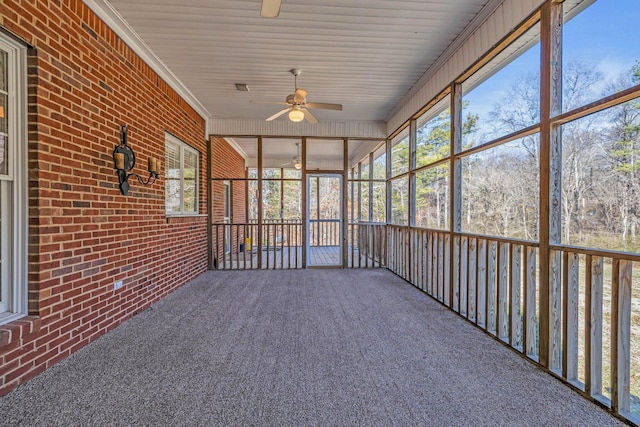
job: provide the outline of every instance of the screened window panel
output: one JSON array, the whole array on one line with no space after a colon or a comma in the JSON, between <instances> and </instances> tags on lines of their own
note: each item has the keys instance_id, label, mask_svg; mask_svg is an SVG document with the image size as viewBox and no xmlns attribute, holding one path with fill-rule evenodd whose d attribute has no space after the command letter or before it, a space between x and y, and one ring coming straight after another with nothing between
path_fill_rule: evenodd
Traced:
<instances>
[{"instance_id":1,"label":"screened window panel","mask_svg":"<svg viewBox=\"0 0 640 427\"><path fill-rule=\"evenodd\" d=\"M420 121L417 128L416 149L416 168L422 167L449 156L451 132L450 131L450 111L448 108L438 114L429 111L425 117L426 120L421 125Z\"/></svg>"},{"instance_id":2,"label":"screened window panel","mask_svg":"<svg viewBox=\"0 0 640 427\"><path fill-rule=\"evenodd\" d=\"M408 177L407 176L396 179L391 182L391 223L399 225L408 225L408 204L409 200L408 185Z\"/></svg>"},{"instance_id":3,"label":"screened window panel","mask_svg":"<svg viewBox=\"0 0 640 427\"><path fill-rule=\"evenodd\" d=\"M369 179L369 165L368 158L364 160L361 162L362 174L361 179Z\"/></svg>"},{"instance_id":4,"label":"screened window panel","mask_svg":"<svg viewBox=\"0 0 640 427\"><path fill-rule=\"evenodd\" d=\"M640 97L627 102L568 123L561 126L562 134L562 243L572 245L637 253L640 253L640 243L637 232L640 221L640 110Z\"/></svg>"},{"instance_id":5,"label":"screened window panel","mask_svg":"<svg viewBox=\"0 0 640 427\"><path fill-rule=\"evenodd\" d=\"M284 179L301 179L302 174L301 170L293 169L289 168L285 168L283 171L283 175Z\"/></svg>"},{"instance_id":6,"label":"screened window panel","mask_svg":"<svg viewBox=\"0 0 640 427\"><path fill-rule=\"evenodd\" d=\"M369 205L370 201L369 192L369 182L360 182L361 194L361 221L365 222L369 222Z\"/></svg>"},{"instance_id":7,"label":"screened window panel","mask_svg":"<svg viewBox=\"0 0 640 427\"><path fill-rule=\"evenodd\" d=\"M443 229L448 229L449 213L449 169L448 165L443 165L425 169L416 173L416 226L428 228Z\"/></svg>"},{"instance_id":8,"label":"screened window panel","mask_svg":"<svg viewBox=\"0 0 640 427\"><path fill-rule=\"evenodd\" d=\"M465 150L540 123L540 97L540 25L537 24L505 49L485 66L463 83L462 140L462 149Z\"/></svg>"},{"instance_id":9,"label":"screened window panel","mask_svg":"<svg viewBox=\"0 0 640 427\"><path fill-rule=\"evenodd\" d=\"M409 170L409 135L405 135L407 136L397 138L392 144L391 153L391 176L393 177L405 173Z\"/></svg>"},{"instance_id":10,"label":"screened window panel","mask_svg":"<svg viewBox=\"0 0 640 427\"><path fill-rule=\"evenodd\" d=\"M565 6L565 22L562 31L563 43L562 64L563 80L563 110L568 111L631 87L640 84L640 45L637 41L637 29L640 18L640 5L637 0L599 0L592 2L584 2L577 5L589 4L586 8L578 13Z\"/></svg>"},{"instance_id":11,"label":"screened window panel","mask_svg":"<svg viewBox=\"0 0 640 427\"><path fill-rule=\"evenodd\" d=\"M302 186L300 181L285 181L283 184L283 213L284 211L283 219L292 221L294 220L299 221L302 217L302 209L301 188Z\"/></svg>"},{"instance_id":12,"label":"screened window panel","mask_svg":"<svg viewBox=\"0 0 640 427\"><path fill-rule=\"evenodd\" d=\"M539 151L540 139L538 133L494 147L466 157L461 160L462 178L462 231L472 233L536 241L538 237L540 180L539 175Z\"/></svg>"},{"instance_id":13,"label":"screened window panel","mask_svg":"<svg viewBox=\"0 0 640 427\"><path fill-rule=\"evenodd\" d=\"M371 200L373 211L373 215L372 222L386 222L386 182L373 182L373 193L371 196Z\"/></svg>"},{"instance_id":14,"label":"screened window panel","mask_svg":"<svg viewBox=\"0 0 640 427\"><path fill-rule=\"evenodd\" d=\"M386 179L386 152L383 151L382 154L374 158L372 167L373 171L372 170L373 179Z\"/></svg>"}]
</instances>

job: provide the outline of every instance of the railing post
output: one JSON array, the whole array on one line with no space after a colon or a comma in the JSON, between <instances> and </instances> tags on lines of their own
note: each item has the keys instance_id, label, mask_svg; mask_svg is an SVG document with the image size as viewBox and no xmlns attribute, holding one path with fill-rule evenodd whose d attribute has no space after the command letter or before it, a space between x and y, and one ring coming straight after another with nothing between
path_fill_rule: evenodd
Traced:
<instances>
[{"instance_id":1,"label":"railing post","mask_svg":"<svg viewBox=\"0 0 640 427\"><path fill-rule=\"evenodd\" d=\"M587 255L586 260L585 288L586 292L585 299L585 391L590 397L602 395L602 353L603 303L603 258L599 256L595 256Z\"/></svg>"},{"instance_id":2,"label":"railing post","mask_svg":"<svg viewBox=\"0 0 640 427\"><path fill-rule=\"evenodd\" d=\"M611 408L616 413L630 412L630 369L631 309L632 287L632 261L614 259L612 266L611 324Z\"/></svg>"}]
</instances>

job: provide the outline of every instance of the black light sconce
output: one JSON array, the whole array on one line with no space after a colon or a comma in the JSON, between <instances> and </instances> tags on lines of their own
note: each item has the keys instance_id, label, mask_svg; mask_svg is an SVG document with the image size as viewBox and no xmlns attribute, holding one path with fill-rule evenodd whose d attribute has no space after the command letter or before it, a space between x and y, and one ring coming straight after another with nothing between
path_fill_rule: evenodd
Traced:
<instances>
[{"instance_id":1,"label":"black light sconce","mask_svg":"<svg viewBox=\"0 0 640 427\"><path fill-rule=\"evenodd\" d=\"M114 164L119 180L119 187L122 194L127 195L130 187L128 180L131 176L135 176L140 183L144 185L153 184L159 176L160 163L156 158L148 157L148 165L149 177L145 180L139 175L135 173L129 173L135 165L135 155L133 151L127 144L127 136L128 130L127 125L121 125L121 141L120 145L116 146L113 152Z\"/></svg>"}]
</instances>

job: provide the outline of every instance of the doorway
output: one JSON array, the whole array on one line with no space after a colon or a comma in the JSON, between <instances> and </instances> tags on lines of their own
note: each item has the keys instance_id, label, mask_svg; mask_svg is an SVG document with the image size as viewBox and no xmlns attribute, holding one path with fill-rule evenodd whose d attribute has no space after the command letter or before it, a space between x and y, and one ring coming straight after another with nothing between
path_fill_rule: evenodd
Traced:
<instances>
[{"instance_id":1,"label":"doorway","mask_svg":"<svg viewBox=\"0 0 640 427\"><path fill-rule=\"evenodd\" d=\"M342 182L343 176L339 174L307 174L307 197L306 204L307 210L306 241L307 267L343 267L343 247L342 243L343 237L343 223L342 200L344 196L342 190Z\"/></svg>"}]
</instances>

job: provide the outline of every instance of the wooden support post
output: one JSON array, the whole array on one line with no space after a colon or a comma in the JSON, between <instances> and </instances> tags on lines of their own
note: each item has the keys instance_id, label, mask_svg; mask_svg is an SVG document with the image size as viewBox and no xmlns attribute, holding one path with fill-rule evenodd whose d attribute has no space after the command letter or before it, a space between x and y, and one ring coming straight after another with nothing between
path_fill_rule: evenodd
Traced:
<instances>
[{"instance_id":1,"label":"wooden support post","mask_svg":"<svg viewBox=\"0 0 640 427\"><path fill-rule=\"evenodd\" d=\"M342 178L341 199L342 203L340 221L340 243L342 248L341 252L343 257L342 262L343 269L348 267L348 222L347 218L348 202L348 179L349 157L349 152L348 147L349 141L347 137L343 141L343 167ZM368 196L371 202L371 192ZM371 173L371 163L370 165L370 175Z\"/></svg>"},{"instance_id":2,"label":"wooden support post","mask_svg":"<svg viewBox=\"0 0 640 427\"><path fill-rule=\"evenodd\" d=\"M392 171L391 164L391 145L392 141L388 139L386 142L386 223L388 224L392 223L392 219L391 200L392 197L391 192L391 175Z\"/></svg>"},{"instance_id":3,"label":"wooden support post","mask_svg":"<svg viewBox=\"0 0 640 427\"><path fill-rule=\"evenodd\" d=\"M462 83L453 83L451 86L451 122L450 127L452 130L450 138L449 167L449 184L450 182L449 193L450 206L449 213L449 231L451 246L448 248L449 252L449 258L453 261L454 251L454 232L461 232L461 183L462 173L460 161L455 158L455 155L461 151L462 147ZM454 278L453 270L456 263L450 262L450 268L447 274L450 279L450 298L454 297ZM446 304L452 306L451 301ZM457 287L461 286L458 282Z\"/></svg>"},{"instance_id":4,"label":"wooden support post","mask_svg":"<svg viewBox=\"0 0 640 427\"><path fill-rule=\"evenodd\" d=\"M373 151L369 153L369 178L368 187L369 201L368 208L369 206L368 215L368 221L373 223L373 209L374 205L373 200L374 196L373 179L373 169L374 155Z\"/></svg>"},{"instance_id":5,"label":"wooden support post","mask_svg":"<svg viewBox=\"0 0 640 427\"><path fill-rule=\"evenodd\" d=\"M303 269L307 268L307 247L309 235L308 218L309 203L307 195L308 188L307 187L307 174L306 170L307 160L307 138L302 136L301 149L301 161L302 165L301 172L301 194L302 206L301 213L302 217L301 248L301 260Z\"/></svg>"},{"instance_id":6,"label":"wooden support post","mask_svg":"<svg viewBox=\"0 0 640 427\"><path fill-rule=\"evenodd\" d=\"M257 184L258 190L257 199L257 224L258 222L257 235L258 242L257 247L258 252L257 263L257 268L262 270L263 246L263 183L262 179L263 171L263 141L261 136L259 136L257 142L258 145L257 150Z\"/></svg>"},{"instance_id":7,"label":"wooden support post","mask_svg":"<svg viewBox=\"0 0 640 427\"><path fill-rule=\"evenodd\" d=\"M355 224L355 211L354 207L355 197L355 168L351 168L350 194L351 208L349 212L350 222L349 239L350 237L350 250L351 258L350 267L353 268L355 267L354 263L355 249L356 243L354 238Z\"/></svg>"},{"instance_id":8,"label":"wooden support post","mask_svg":"<svg viewBox=\"0 0 640 427\"><path fill-rule=\"evenodd\" d=\"M540 85L541 93L540 112L541 122L540 145L540 257L540 316L539 363L550 369L557 369L557 359L552 360L552 351L557 355L560 347L560 332L552 330L560 323L555 320L559 313L553 311L551 307L560 307L561 289L559 282L551 283L549 277L553 275L552 268L556 269L560 266L552 266L550 244L561 242L561 161L562 157L559 130L552 128L550 118L561 113L562 88L561 81L561 49L562 3L548 1L543 4L541 11L541 80Z\"/></svg>"},{"instance_id":9,"label":"wooden support post","mask_svg":"<svg viewBox=\"0 0 640 427\"><path fill-rule=\"evenodd\" d=\"M212 205L213 201L212 188L212 149L211 138L209 138L207 142L206 176L207 206L207 216L208 220L207 227L207 249L208 269L214 269L213 254L213 231L212 227L213 219Z\"/></svg>"},{"instance_id":10,"label":"wooden support post","mask_svg":"<svg viewBox=\"0 0 640 427\"><path fill-rule=\"evenodd\" d=\"M409 198L408 213L408 223L409 227L415 227L416 203L416 175L412 172L416 167L416 140L417 136L416 119L411 119L409 127L409 163L408 194Z\"/></svg>"}]
</instances>

